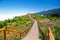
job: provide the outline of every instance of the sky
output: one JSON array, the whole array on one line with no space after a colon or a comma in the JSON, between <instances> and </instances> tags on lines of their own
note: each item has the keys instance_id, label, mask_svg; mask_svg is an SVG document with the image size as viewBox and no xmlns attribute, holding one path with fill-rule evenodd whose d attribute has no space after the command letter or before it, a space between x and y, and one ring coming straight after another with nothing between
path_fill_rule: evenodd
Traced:
<instances>
[{"instance_id":1,"label":"sky","mask_svg":"<svg viewBox=\"0 0 60 40\"><path fill-rule=\"evenodd\" d=\"M0 0L0 20L4 20L10 18L14 18L12 17L24 15L28 13L34 13L43 11L51 9L60 8L60 0Z\"/></svg>"}]
</instances>

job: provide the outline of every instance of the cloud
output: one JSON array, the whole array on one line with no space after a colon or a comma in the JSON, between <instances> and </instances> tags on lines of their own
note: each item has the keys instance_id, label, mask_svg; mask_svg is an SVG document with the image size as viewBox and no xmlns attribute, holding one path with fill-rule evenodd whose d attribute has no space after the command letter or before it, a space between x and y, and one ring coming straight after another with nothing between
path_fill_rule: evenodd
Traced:
<instances>
[{"instance_id":1,"label":"cloud","mask_svg":"<svg viewBox=\"0 0 60 40\"><path fill-rule=\"evenodd\" d=\"M0 20L2 21L9 18L11 19L17 15L0 15Z\"/></svg>"},{"instance_id":2,"label":"cloud","mask_svg":"<svg viewBox=\"0 0 60 40\"><path fill-rule=\"evenodd\" d=\"M18 16L27 15L25 14L6 14L4 15L0 15L0 20L2 21L9 18L10 19L15 18L13 17Z\"/></svg>"}]
</instances>

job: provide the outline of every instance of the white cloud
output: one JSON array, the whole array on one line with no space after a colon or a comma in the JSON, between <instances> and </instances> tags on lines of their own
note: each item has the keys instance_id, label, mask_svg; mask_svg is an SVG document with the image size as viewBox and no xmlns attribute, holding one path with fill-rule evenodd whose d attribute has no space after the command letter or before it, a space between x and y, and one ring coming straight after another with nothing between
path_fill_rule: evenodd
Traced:
<instances>
[{"instance_id":1,"label":"white cloud","mask_svg":"<svg viewBox=\"0 0 60 40\"><path fill-rule=\"evenodd\" d=\"M9 18L10 19L11 19L16 16L20 16L25 15L30 12L28 11L14 11L12 12L0 12L0 20L2 21Z\"/></svg>"},{"instance_id":2,"label":"white cloud","mask_svg":"<svg viewBox=\"0 0 60 40\"><path fill-rule=\"evenodd\" d=\"M26 15L26 13L24 14L8 14L2 15L1 13L0 18L1 22L2 21L9 18L10 19L14 18L15 16L19 16Z\"/></svg>"},{"instance_id":3,"label":"white cloud","mask_svg":"<svg viewBox=\"0 0 60 40\"><path fill-rule=\"evenodd\" d=\"M1 21L9 18L11 19L16 16L14 15L0 15L0 19Z\"/></svg>"}]
</instances>

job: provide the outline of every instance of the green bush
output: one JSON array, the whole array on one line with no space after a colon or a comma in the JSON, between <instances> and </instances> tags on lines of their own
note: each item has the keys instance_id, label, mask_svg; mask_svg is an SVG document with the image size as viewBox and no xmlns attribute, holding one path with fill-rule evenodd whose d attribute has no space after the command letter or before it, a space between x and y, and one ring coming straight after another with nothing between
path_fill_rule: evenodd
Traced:
<instances>
[{"instance_id":1,"label":"green bush","mask_svg":"<svg viewBox=\"0 0 60 40\"><path fill-rule=\"evenodd\" d=\"M52 30L55 36L55 38L56 40L59 39L60 40L60 27L59 27L55 25L53 29Z\"/></svg>"},{"instance_id":2,"label":"green bush","mask_svg":"<svg viewBox=\"0 0 60 40\"><path fill-rule=\"evenodd\" d=\"M12 40L21 40L21 39L14 37L14 39Z\"/></svg>"}]
</instances>

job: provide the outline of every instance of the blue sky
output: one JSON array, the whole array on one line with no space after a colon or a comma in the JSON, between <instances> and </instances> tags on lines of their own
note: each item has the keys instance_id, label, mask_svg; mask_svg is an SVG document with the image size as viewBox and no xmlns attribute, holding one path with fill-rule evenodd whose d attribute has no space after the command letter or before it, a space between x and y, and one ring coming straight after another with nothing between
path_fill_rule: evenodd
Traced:
<instances>
[{"instance_id":1,"label":"blue sky","mask_svg":"<svg viewBox=\"0 0 60 40\"><path fill-rule=\"evenodd\" d=\"M56 8L60 8L60 0L0 0L0 19L4 19L4 17L7 18L12 18L17 15L22 15L28 13L33 13L47 10Z\"/></svg>"}]
</instances>

